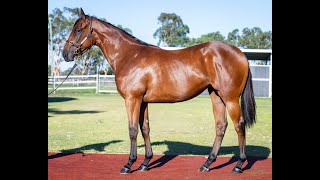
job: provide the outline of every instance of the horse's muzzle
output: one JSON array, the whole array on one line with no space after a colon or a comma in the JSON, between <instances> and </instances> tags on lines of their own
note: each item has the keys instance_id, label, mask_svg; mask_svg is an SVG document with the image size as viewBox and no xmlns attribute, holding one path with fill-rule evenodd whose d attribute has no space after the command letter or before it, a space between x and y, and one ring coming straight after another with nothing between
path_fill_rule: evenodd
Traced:
<instances>
[{"instance_id":1,"label":"horse's muzzle","mask_svg":"<svg viewBox=\"0 0 320 180\"><path fill-rule=\"evenodd\" d=\"M63 54L62 52L64 60L67 62L73 61L74 59L75 54L73 52L63 51Z\"/></svg>"}]
</instances>

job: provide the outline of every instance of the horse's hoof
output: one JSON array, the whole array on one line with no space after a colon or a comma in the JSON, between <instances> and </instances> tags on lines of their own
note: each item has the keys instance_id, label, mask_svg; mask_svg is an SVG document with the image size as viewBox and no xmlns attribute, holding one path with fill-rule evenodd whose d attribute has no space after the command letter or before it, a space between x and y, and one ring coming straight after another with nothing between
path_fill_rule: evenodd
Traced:
<instances>
[{"instance_id":1,"label":"horse's hoof","mask_svg":"<svg viewBox=\"0 0 320 180\"><path fill-rule=\"evenodd\" d=\"M236 167L232 170L233 173L237 173L238 174L243 172L244 171L240 168Z\"/></svg>"},{"instance_id":2,"label":"horse's hoof","mask_svg":"<svg viewBox=\"0 0 320 180\"><path fill-rule=\"evenodd\" d=\"M209 168L202 166L201 167L198 171L201 172L209 172Z\"/></svg>"},{"instance_id":3,"label":"horse's hoof","mask_svg":"<svg viewBox=\"0 0 320 180\"><path fill-rule=\"evenodd\" d=\"M145 172L149 170L149 168L147 166L143 165L142 165L137 169L140 171Z\"/></svg>"},{"instance_id":4,"label":"horse's hoof","mask_svg":"<svg viewBox=\"0 0 320 180\"><path fill-rule=\"evenodd\" d=\"M120 174L129 174L131 170L129 168L125 167L123 167L120 172Z\"/></svg>"}]
</instances>

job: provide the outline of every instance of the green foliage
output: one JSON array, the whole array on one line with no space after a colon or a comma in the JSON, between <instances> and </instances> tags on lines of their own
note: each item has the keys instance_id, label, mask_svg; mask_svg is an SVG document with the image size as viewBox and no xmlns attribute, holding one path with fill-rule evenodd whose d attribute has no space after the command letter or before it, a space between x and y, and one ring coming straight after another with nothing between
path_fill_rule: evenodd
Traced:
<instances>
[{"instance_id":1,"label":"green foliage","mask_svg":"<svg viewBox=\"0 0 320 180\"><path fill-rule=\"evenodd\" d=\"M58 44L60 43L69 36L70 32L71 31L74 24L74 23L78 17L77 14L77 8L67 8L65 7L63 11L58 8L56 8L51 12L53 13L48 15L50 20L53 22L51 22L52 28L53 42L54 44ZM48 30L48 43L50 43L50 38L49 27ZM65 13L70 14L71 14L71 17L66 17ZM48 24L49 26L49 22L48 20Z\"/></svg>"},{"instance_id":2,"label":"green foliage","mask_svg":"<svg viewBox=\"0 0 320 180\"><path fill-rule=\"evenodd\" d=\"M258 27L253 27L252 29L248 28L244 28L242 31L242 35L239 42L239 46L243 48L256 49L271 49L272 47L272 32L270 31L264 32Z\"/></svg>"},{"instance_id":3,"label":"green foliage","mask_svg":"<svg viewBox=\"0 0 320 180\"><path fill-rule=\"evenodd\" d=\"M162 24L161 25L156 31L153 35L154 38L159 38L158 45L162 44L162 46L177 47L179 47L183 45L189 41L189 38L186 36L189 31L189 27L183 23L183 22L180 16L179 16L174 13L161 13L159 17L158 18L158 23Z\"/></svg>"},{"instance_id":4,"label":"green foliage","mask_svg":"<svg viewBox=\"0 0 320 180\"><path fill-rule=\"evenodd\" d=\"M92 63L90 68L92 68L96 71L97 71L101 70L106 63L107 62L102 52L99 47L95 46L93 46L89 52L89 56L91 60ZM98 72L94 72L95 75Z\"/></svg>"},{"instance_id":5,"label":"green foliage","mask_svg":"<svg viewBox=\"0 0 320 180\"><path fill-rule=\"evenodd\" d=\"M241 36L239 35L239 31L238 29L234 29L232 32L228 33L227 39L226 42L233 45L237 47L239 47L239 43Z\"/></svg>"},{"instance_id":6,"label":"green foliage","mask_svg":"<svg viewBox=\"0 0 320 180\"><path fill-rule=\"evenodd\" d=\"M66 41L65 41L68 37L72 28L74 23L78 17L77 12L78 12L77 8L66 8L66 7L61 10L59 8L55 8L52 12L52 14L48 14L49 17L48 22L48 43L49 45L51 40L50 35L50 23L51 25L52 31L52 35L53 49L55 53L55 56L58 57L55 61L55 67L60 67L60 63L64 60L61 55L62 53L63 48Z\"/></svg>"},{"instance_id":7,"label":"green foliage","mask_svg":"<svg viewBox=\"0 0 320 180\"><path fill-rule=\"evenodd\" d=\"M82 58L79 58L79 62L77 67L79 74L82 74L81 70L82 72L85 68L85 74L95 74L102 69L106 67L107 62L102 52L98 46L92 46L92 48L86 53L88 54L83 55Z\"/></svg>"},{"instance_id":8,"label":"green foliage","mask_svg":"<svg viewBox=\"0 0 320 180\"><path fill-rule=\"evenodd\" d=\"M208 42L213 41L220 41L224 42L225 41L225 37L218 31L216 32L214 32L203 35L199 38L192 38L191 40L184 44L184 46L188 47L191 46L199 44Z\"/></svg>"},{"instance_id":9,"label":"green foliage","mask_svg":"<svg viewBox=\"0 0 320 180\"><path fill-rule=\"evenodd\" d=\"M228 33L228 35L226 39L219 31L210 33L203 35L199 38L193 38L189 41L183 45L187 47L207 42L212 41L220 41L228 43L240 48L257 49L271 49L272 47L272 33L271 31L263 32L259 27L255 27L251 29L249 28L245 28L242 30L242 34L241 35L238 29L234 29L232 32Z\"/></svg>"}]
</instances>

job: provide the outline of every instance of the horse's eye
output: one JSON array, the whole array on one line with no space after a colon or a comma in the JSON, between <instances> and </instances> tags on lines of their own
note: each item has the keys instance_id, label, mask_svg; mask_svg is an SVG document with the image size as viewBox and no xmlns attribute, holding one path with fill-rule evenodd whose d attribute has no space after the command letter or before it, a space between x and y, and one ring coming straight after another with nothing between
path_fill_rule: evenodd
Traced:
<instances>
[{"instance_id":1,"label":"horse's eye","mask_svg":"<svg viewBox=\"0 0 320 180\"><path fill-rule=\"evenodd\" d=\"M83 30L81 29L77 29L77 31L75 32L79 33Z\"/></svg>"}]
</instances>

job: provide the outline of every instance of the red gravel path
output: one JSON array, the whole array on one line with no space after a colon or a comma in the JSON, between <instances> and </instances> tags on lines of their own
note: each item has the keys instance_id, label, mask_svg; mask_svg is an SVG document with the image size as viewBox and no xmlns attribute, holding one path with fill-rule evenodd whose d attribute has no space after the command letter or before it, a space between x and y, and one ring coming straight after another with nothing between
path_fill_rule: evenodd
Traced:
<instances>
[{"instance_id":1,"label":"red gravel path","mask_svg":"<svg viewBox=\"0 0 320 180\"><path fill-rule=\"evenodd\" d=\"M236 163L237 158L223 157L218 157L216 162L211 165L209 172L198 172L198 169L206 160L205 156L172 156L154 155L153 159L150 162L150 170L146 172L135 171L143 161L144 155L138 155L138 159L132 167L133 172L131 174L123 175L119 174L119 172L128 159L128 155L122 154L80 154L82 153L74 154L48 153L48 180L65 179L72 179L76 180L87 179L131 179L129 180L140 179L196 179L272 179L272 158L264 159L250 158L243 164L244 172L241 174L235 174L231 173L232 169Z\"/></svg>"}]
</instances>

